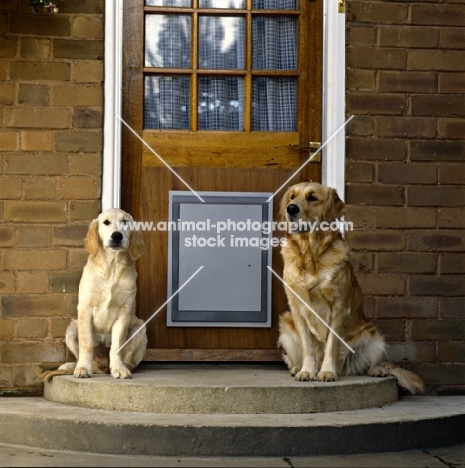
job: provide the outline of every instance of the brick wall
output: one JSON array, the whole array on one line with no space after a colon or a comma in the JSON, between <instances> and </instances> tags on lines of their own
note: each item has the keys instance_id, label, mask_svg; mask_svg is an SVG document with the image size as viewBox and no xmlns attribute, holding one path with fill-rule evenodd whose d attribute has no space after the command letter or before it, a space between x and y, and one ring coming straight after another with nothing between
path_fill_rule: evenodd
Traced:
<instances>
[{"instance_id":1,"label":"brick wall","mask_svg":"<svg viewBox=\"0 0 465 468\"><path fill-rule=\"evenodd\" d=\"M64 332L71 316L75 315L78 283L87 254L81 246L88 224L100 211L102 143L103 65L103 0L58 1L59 13L55 15L44 13L33 14L27 0L0 0L0 324L0 394L28 394L41 392L41 384L33 372L36 364L46 362L61 362L65 359Z\"/></svg>"},{"instance_id":2,"label":"brick wall","mask_svg":"<svg viewBox=\"0 0 465 468\"><path fill-rule=\"evenodd\" d=\"M465 5L462 0L394 1L377 1L349 0L347 18L347 114L356 116L348 131L346 175L346 194L349 215L357 229L348 235L362 287L366 295L367 314L374 318L390 343L393 358L418 372L434 391L441 393L461 391L465 388L465 230Z\"/></svg>"}]
</instances>

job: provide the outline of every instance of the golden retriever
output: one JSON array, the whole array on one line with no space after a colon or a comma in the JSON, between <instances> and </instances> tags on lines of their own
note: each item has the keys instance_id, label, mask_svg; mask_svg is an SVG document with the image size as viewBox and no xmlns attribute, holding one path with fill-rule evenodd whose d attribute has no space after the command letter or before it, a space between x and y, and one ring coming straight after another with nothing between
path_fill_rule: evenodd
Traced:
<instances>
[{"instance_id":1,"label":"golden retriever","mask_svg":"<svg viewBox=\"0 0 465 468\"><path fill-rule=\"evenodd\" d=\"M295 293L285 287L290 311L283 314L280 319L280 332L278 344L284 351L283 358L297 381L333 381L342 375L365 375L376 376L395 375L399 385L413 394L424 392L424 385L420 377L389 362L380 362L385 352L385 343L375 326L364 318L362 292L349 261L350 249L337 227L337 220L344 215L345 205L338 195L335 189L326 187L318 183L309 182L295 185L287 190L282 200L280 211L281 217L291 226L286 235L287 241L281 250L284 263L283 280ZM307 307L311 307L318 317Z\"/></svg>"},{"instance_id":2,"label":"golden retriever","mask_svg":"<svg viewBox=\"0 0 465 468\"><path fill-rule=\"evenodd\" d=\"M110 372L113 378L130 379L132 371L144 357L147 343L146 331L142 320L135 316L136 284L137 273L135 267L135 261L144 253L145 248L140 231L128 229L133 221L131 215L120 209L108 209L91 222L85 241L85 245L90 254L84 268L79 287L78 310L78 318L72 320L66 331L66 345L77 359L77 363L65 363L58 370L73 372L76 378L92 377L93 372L104 373ZM119 351L119 349L140 327L140 331Z\"/></svg>"}]
</instances>

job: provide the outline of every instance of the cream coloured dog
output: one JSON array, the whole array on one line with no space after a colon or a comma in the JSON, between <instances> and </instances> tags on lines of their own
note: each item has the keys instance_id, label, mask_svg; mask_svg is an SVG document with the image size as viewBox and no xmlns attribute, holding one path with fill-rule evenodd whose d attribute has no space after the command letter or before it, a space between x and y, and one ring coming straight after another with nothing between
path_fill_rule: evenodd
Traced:
<instances>
[{"instance_id":1,"label":"cream coloured dog","mask_svg":"<svg viewBox=\"0 0 465 468\"><path fill-rule=\"evenodd\" d=\"M283 220L295 224L296 229L287 233L287 241L281 250L284 263L283 280L296 294L286 288L290 311L283 314L280 319L280 333L278 344L284 351L283 357L293 375L300 381L316 380L323 381L334 381L341 375L365 375L377 376L394 375L399 385L414 394L424 392L424 385L419 376L388 362L380 362L385 354L385 342L373 323L364 318L362 292L349 261L349 248L334 222L343 216L346 207L335 190L316 183L309 182L295 185L287 190L282 200L280 212ZM309 307L319 316L313 314ZM346 345L353 349L354 354Z\"/></svg>"},{"instance_id":2,"label":"cream coloured dog","mask_svg":"<svg viewBox=\"0 0 465 468\"><path fill-rule=\"evenodd\" d=\"M85 242L86 247L90 254L84 268L79 287L78 318L72 320L66 331L66 345L77 359L77 363L65 363L58 370L68 371L78 378L90 377L95 373L110 372L113 378L131 379L131 372L143 359L147 343L146 331L142 320L135 316L136 286L137 273L135 267L135 261L146 251L140 231L130 230L128 224L133 222L131 215L120 209L108 209L91 222ZM118 349L140 328L139 332L118 353Z\"/></svg>"}]
</instances>

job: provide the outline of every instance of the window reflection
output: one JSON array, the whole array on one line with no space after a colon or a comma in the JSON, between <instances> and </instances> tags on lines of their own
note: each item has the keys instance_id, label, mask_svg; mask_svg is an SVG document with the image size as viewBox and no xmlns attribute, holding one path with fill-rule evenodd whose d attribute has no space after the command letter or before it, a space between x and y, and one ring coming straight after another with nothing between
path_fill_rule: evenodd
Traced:
<instances>
[{"instance_id":1,"label":"window reflection","mask_svg":"<svg viewBox=\"0 0 465 468\"><path fill-rule=\"evenodd\" d=\"M201 77L199 80L199 105L198 109L199 123L199 130L234 130L239 131L243 130L243 80L240 78L221 78Z\"/></svg>"},{"instance_id":2,"label":"window reflection","mask_svg":"<svg viewBox=\"0 0 465 468\"><path fill-rule=\"evenodd\" d=\"M199 16L199 39L200 43L199 52L199 68L222 69L240 69L244 68L244 21L243 17L223 17Z\"/></svg>"},{"instance_id":3,"label":"window reflection","mask_svg":"<svg viewBox=\"0 0 465 468\"><path fill-rule=\"evenodd\" d=\"M209 8L226 9L224 8L233 9L245 9L245 0L199 0L199 8Z\"/></svg>"},{"instance_id":4,"label":"window reflection","mask_svg":"<svg viewBox=\"0 0 465 468\"><path fill-rule=\"evenodd\" d=\"M191 0L146 0L146 5L149 6L158 6L177 7L190 7L191 5Z\"/></svg>"},{"instance_id":5,"label":"window reflection","mask_svg":"<svg viewBox=\"0 0 465 468\"><path fill-rule=\"evenodd\" d=\"M152 67L186 68L190 67L191 18L190 15L163 15L154 14L146 16L145 49L145 66Z\"/></svg>"},{"instance_id":6,"label":"window reflection","mask_svg":"<svg viewBox=\"0 0 465 468\"><path fill-rule=\"evenodd\" d=\"M189 113L189 98L190 94L189 87L190 82L189 77L172 77L150 76L145 78L145 97L144 120L144 127L148 129L177 129L188 130L190 124Z\"/></svg>"},{"instance_id":7,"label":"window reflection","mask_svg":"<svg viewBox=\"0 0 465 468\"><path fill-rule=\"evenodd\" d=\"M298 8L298 0L253 0L253 9L273 9L290 10L294 10Z\"/></svg>"}]
</instances>

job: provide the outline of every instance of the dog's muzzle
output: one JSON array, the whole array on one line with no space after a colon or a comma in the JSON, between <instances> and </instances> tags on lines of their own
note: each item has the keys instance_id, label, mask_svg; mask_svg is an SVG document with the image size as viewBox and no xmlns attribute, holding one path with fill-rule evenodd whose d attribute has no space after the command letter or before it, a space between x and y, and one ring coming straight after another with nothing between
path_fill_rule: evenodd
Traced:
<instances>
[{"instance_id":1,"label":"dog's muzzle","mask_svg":"<svg viewBox=\"0 0 465 468\"><path fill-rule=\"evenodd\" d=\"M122 245L121 241L123 240L123 234L120 232L116 231L111 234L110 239L109 247L117 249L121 247Z\"/></svg>"}]
</instances>

